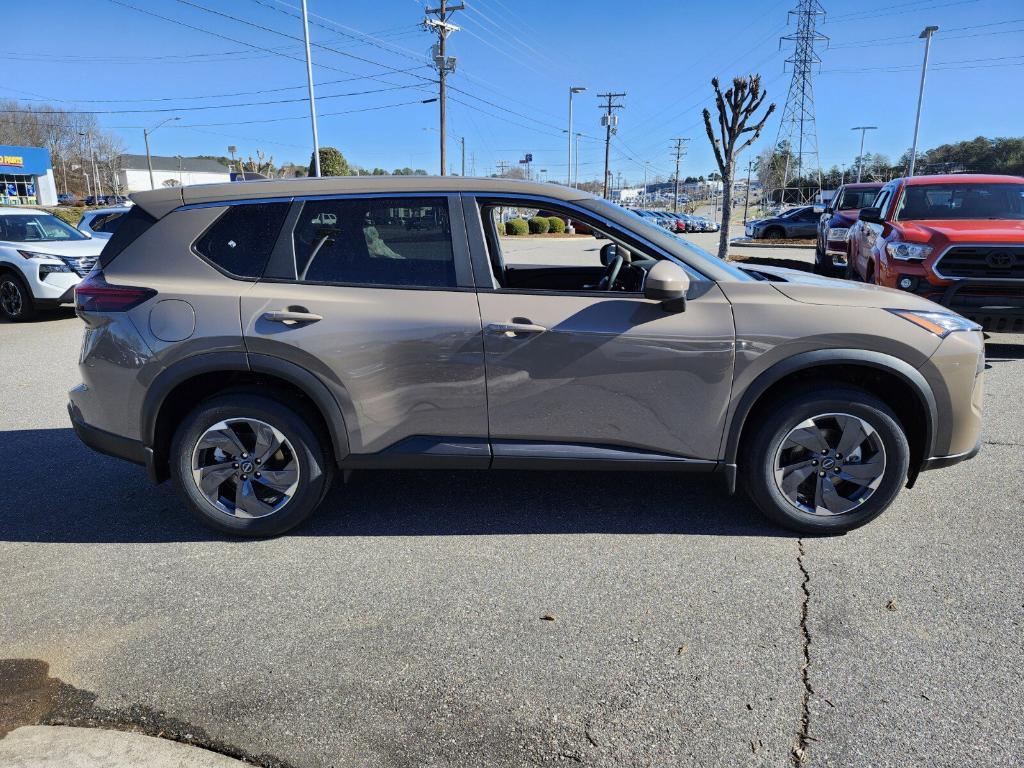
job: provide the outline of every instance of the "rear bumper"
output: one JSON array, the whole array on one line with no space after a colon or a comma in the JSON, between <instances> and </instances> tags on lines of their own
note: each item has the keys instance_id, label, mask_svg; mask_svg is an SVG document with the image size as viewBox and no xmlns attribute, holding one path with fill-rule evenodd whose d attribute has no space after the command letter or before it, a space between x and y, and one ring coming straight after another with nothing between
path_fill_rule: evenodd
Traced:
<instances>
[{"instance_id":1,"label":"rear bumper","mask_svg":"<svg viewBox=\"0 0 1024 768\"><path fill-rule=\"evenodd\" d=\"M100 453L129 461L136 464L147 466L151 463L151 452L143 446L142 442L111 433L88 424L81 418L81 413L73 404L69 403L68 408L69 416L76 435L87 446Z\"/></svg>"}]
</instances>

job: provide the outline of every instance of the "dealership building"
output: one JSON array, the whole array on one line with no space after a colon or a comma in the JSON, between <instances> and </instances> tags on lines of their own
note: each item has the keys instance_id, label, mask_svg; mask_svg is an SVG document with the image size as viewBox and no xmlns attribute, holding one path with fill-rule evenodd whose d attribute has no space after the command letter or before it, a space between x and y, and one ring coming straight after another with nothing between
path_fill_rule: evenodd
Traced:
<instances>
[{"instance_id":1,"label":"dealership building","mask_svg":"<svg viewBox=\"0 0 1024 768\"><path fill-rule=\"evenodd\" d=\"M0 145L0 205L57 205L57 193L49 151L43 148Z\"/></svg>"},{"instance_id":2,"label":"dealership building","mask_svg":"<svg viewBox=\"0 0 1024 768\"><path fill-rule=\"evenodd\" d=\"M134 192L164 187L227 182L232 181L229 169L216 160L203 158L171 156L152 156L152 187L149 166L146 155L124 154L119 157L118 181L121 191Z\"/></svg>"}]
</instances>

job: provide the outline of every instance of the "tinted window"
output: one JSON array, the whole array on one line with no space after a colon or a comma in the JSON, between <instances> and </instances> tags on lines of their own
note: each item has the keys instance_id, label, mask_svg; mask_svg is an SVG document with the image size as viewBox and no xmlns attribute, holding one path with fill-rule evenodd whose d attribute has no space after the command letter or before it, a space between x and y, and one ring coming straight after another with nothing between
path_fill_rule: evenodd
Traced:
<instances>
[{"instance_id":1,"label":"tinted window","mask_svg":"<svg viewBox=\"0 0 1024 768\"><path fill-rule=\"evenodd\" d=\"M288 211L289 203L265 203L241 204L228 207L221 217L196 241L195 250L202 256L223 270L235 276L253 278L261 276L278 237Z\"/></svg>"},{"instance_id":2,"label":"tinted window","mask_svg":"<svg viewBox=\"0 0 1024 768\"><path fill-rule=\"evenodd\" d=\"M847 189L843 190L841 197L837 206L837 210L858 210L866 207L870 207L877 194L878 189Z\"/></svg>"},{"instance_id":3,"label":"tinted window","mask_svg":"<svg viewBox=\"0 0 1024 768\"><path fill-rule=\"evenodd\" d=\"M138 206L133 206L128 213L120 217L118 226L104 247L100 255L100 261L101 267L105 267L120 253L157 221L153 217Z\"/></svg>"},{"instance_id":4,"label":"tinted window","mask_svg":"<svg viewBox=\"0 0 1024 768\"><path fill-rule=\"evenodd\" d=\"M296 277L301 282L320 282L425 287L452 287L457 285L447 203L444 198L380 198L376 199L341 199L308 201L304 203L293 234Z\"/></svg>"},{"instance_id":5,"label":"tinted window","mask_svg":"<svg viewBox=\"0 0 1024 768\"><path fill-rule=\"evenodd\" d=\"M96 216L89 225L90 229L95 232L113 233L117 228L123 215L121 212L113 213Z\"/></svg>"}]
</instances>

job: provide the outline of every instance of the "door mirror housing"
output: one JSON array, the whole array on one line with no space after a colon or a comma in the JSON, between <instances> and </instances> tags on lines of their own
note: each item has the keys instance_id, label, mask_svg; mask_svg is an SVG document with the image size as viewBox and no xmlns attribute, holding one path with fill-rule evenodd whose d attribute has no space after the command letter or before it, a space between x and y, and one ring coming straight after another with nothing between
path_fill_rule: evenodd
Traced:
<instances>
[{"instance_id":1,"label":"door mirror housing","mask_svg":"<svg viewBox=\"0 0 1024 768\"><path fill-rule=\"evenodd\" d=\"M644 297L650 300L662 302L662 306L668 311L677 312L685 311L686 296L690 287L690 279L688 273L676 263L665 260L660 260L648 271L644 284Z\"/></svg>"},{"instance_id":2,"label":"door mirror housing","mask_svg":"<svg viewBox=\"0 0 1024 768\"><path fill-rule=\"evenodd\" d=\"M869 207L867 208L862 208L859 213L859 220L871 223L882 224L883 223L881 209L876 207Z\"/></svg>"},{"instance_id":3,"label":"door mirror housing","mask_svg":"<svg viewBox=\"0 0 1024 768\"><path fill-rule=\"evenodd\" d=\"M607 267L613 263L617 257L618 253L618 248L617 243L611 242L603 246L600 251L600 260L602 265Z\"/></svg>"}]
</instances>

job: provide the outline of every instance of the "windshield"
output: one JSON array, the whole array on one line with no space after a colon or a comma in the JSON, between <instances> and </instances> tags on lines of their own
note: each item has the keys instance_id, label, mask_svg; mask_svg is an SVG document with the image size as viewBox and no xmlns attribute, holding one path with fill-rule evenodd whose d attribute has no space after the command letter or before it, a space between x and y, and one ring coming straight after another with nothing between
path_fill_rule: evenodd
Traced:
<instances>
[{"instance_id":1,"label":"windshield","mask_svg":"<svg viewBox=\"0 0 1024 768\"><path fill-rule=\"evenodd\" d=\"M80 232L58 218L50 214L38 213L40 214L22 214L0 215L0 240L12 242L42 242L84 240L89 237Z\"/></svg>"},{"instance_id":2,"label":"windshield","mask_svg":"<svg viewBox=\"0 0 1024 768\"><path fill-rule=\"evenodd\" d=\"M629 217L631 221L631 228L639 235L657 243L659 238L666 237L670 238L699 259L695 265L699 269L699 260L704 259L711 262L719 269L727 272L737 280L751 281L757 279L752 277L746 272L729 263L724 261L688 240L674 233L636 213L603 199L595 199L585 201L584 207L591 209L614 220L614 213L622 213ZM613 209L613 213L609 217L609 211L601 209Z\"/></svg>"},{"instance_id":3,"label":"windshield","mask_svg":"<svg viewBox=\"0 0 1024 768\"><path fill-rule=\"evenodd\" d=\"M896 221L919 220L1009 219L1018 220L1024 219L1024 184L990 184L965 183L957 184L913 185L906 188L897 208Z\"/></svg>"},{"instance_id":4,"label":"windshield","mask_svg":"<svg viewBox=\"0 0 1024 768\"><path fill-rule=\"evenodd\" d=\"M860 189L848 189L844 190L836 207L837 210L858 210L871 206L880 188Z\"/></svg>"},{"instance_id":5,"label":"windshield","mask_svg":"<svg viewBox=\"0 0 1024 768\"><path fill-rule=\"evenodd\" d=\"M777 218L788 218L792 217L801 212L805 210L805 208L792 208L780 214Z\"/></svg>"}]
</instances>

